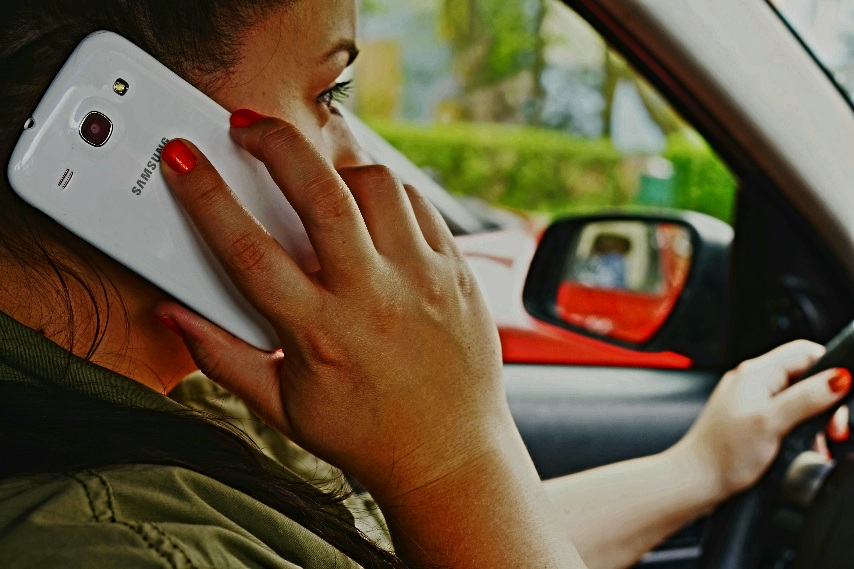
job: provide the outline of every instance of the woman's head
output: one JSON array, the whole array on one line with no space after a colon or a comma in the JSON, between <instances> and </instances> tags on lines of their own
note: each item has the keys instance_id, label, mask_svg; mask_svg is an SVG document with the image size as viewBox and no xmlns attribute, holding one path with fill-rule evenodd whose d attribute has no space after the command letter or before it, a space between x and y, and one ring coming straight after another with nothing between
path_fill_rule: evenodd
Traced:
<instances>
[{"instance_id":1,"label":"woman's head","mask_svg":"<svg viewBox=\"0 0 854 569\"><path fill-rule=\"evenodd\" d=\"M132 41L228 109L246 108L285 118L298 126L327 158L344 166L356 157L352 141L333 105L337 78L355 56L355 0L331 0L320 3L301 0L38 0L3 2L0 11L3 32L0 39L0 156L5 166L23 124L70 53L85 36L96 30L112 30ZM162 332L153 321L150 308L164 295L140 279L117 266L15 197L4 174L0 181L0 308L77 352L91 355L105 331L107 314L113 317L112 334L120 327L135 341L162 343ZM168 361L187 360L179 344L170 339L173 345L156 350ZM185 361L175 369L152 370L169 382L192 366ZM124 303L128 318L123 320L105 306Z\"/></svg>"}]
</instances>

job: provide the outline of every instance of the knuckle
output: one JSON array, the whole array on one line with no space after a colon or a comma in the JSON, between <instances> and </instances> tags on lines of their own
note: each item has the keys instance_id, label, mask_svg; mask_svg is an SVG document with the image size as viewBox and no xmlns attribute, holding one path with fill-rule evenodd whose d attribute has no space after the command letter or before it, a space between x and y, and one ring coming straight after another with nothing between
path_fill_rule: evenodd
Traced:
<instances>
[{"instance_id":1,"label":"knuckle","mask_svg":"<svg viewBox=\"0 0 854 569\"><path fill-rule=\"evenodd\" d=\"M435 305L448 299L449 293L447 281L434 274L431 274L423 280L421 286L421 292L426 301L431 305Z\"/></svg>"},{"instance_id":2,"label":"knuckle","mask_svg":"<svg viewBox=\"0 0 854 569\"><path fill-rule=\"evenodd\" d=\"M403 303L391 298L385 298L377 302L371 312L370 325L374 332L382 336L392 335L397 333L402 325L407 321L408 313Z\"/></svg>"},{"instance_id":3,"label":"knuckle","mask_svg":"<svg viewBox=\"0 0 854 569\"><path fill-rule=\"evenodd\" d=\"M239 271L250 273L257 272L264 267L267 255L264 245L256 236L248 233L244 233L231 239L228 249L228 262Z\"/></svg>"},{"instance_id":4,"label":"knuckle","mask_svg":"<svg viewBox=\"0 0 854 569\"><path fill-rule=\"evenodd\" d=\"M363 167L362 173L367 179L367 180L375 183L386 182L397 182L397 178L391 169L384 165L369 165Z\"/></svg>"},{"instance_id":5,"label":"knuckle","mask_svg":"<svg viewBox=\"0 0 854 569\"><path fill-rule=\"evenodd\" d=\"M430 201L426 199L422 193L414 187L404 183L404 189L410 202L414 208L419 209L434 217L438 212Z\"/></svg>"},{"instance_id":6,"label":"knuckle","mask_svg":"<svg viewBox=\"0 0 854 569\"><path fill-rule=\"evenodd\" d=\"M268 159L280 156L284 152L288 150L301 135L295 126L283 121L278 121L275 127L262 133L258 142L261 152L265 159Z\"/></svg>"},{"instance_id":7,"label":"knuckle","mask_svg":"<svg viewBox=\"0 0 854 569\"><path fill-rule=\"evenodd\" d=\"M466 298L470 298L479 292L479 286L473 274L467 265L463 264L456 270L456 284L461 294Z\"/></svg>"},{"instance_id":8,"label":"knuckle","mask_svg":"<svg viewBox=\"0 0 854 569\"><path fill-rule=\"evenodd\" d=\"M810 352L814 351L816 347L819 347L819 345L804 339L797 339L799 340L792 341L789 345L790 349L801 351Z\"/></svg>"},{"instance_id":9,"label":"knuckle","mask_svg":"<svg viewBox=\"0 0 854 569\"><path fill-rule=\"evenodd\" d=\"M368 183L381 181L396 180L394 173L387 167L383 165L371 164L347 169L341 173L349 180L353 180L354 183Z\"/></svg>"},{"instance_id":10,"label":"knuckle","mask_svg":"<svg viewBox=\"0 0 854 569\"><path fill-rule=\"evenodd\" d=\"M354 207L352 195L331 177L323 176L310 182L306 188L306 194L310 196L310 203L315 216L320 221L334 221L346 216L352 212Z\"/></svg>"},{"instance_id":11,"label":"knuckle","mask_svg":"<svg viewBox=\"0 0 854 569\"><path fill-rule=\"evenodd\" d=\"M217 381L223 378L224 368L224 363L222 358L219 354L219 350L210 350L206 349L206 341L202 340L199 345L195 358L195 362L203 373L212 380Z\"/></svg>"},{"instance_id":12,"label":"knuckle","mask_svg":"<svg viewBox=\"0 0 854 569\"><path fill-rule=\"evenodd\" d=\"M759 370L758 369L759 366L756 360L746 360L737 366L734 371L736 376L742 379L748 379L756 375Z\"/></svg>"},{"instance_id":13,"label":"knuckle","mask_svg":"<svg viewBox=\"0 0 854 569\"><path fill-rule=\"evenodd\" d=\"M344 367L346 360L342 355L338 347L340 344L333 335L328 330L318 327L314 327L304 333L300 341L304 348L307 359L312 367L317 367L329 370Z\"/></svg>"},{"instance_id":14,"label":"knuckle","mask_svg":"<svg viewBox=\"0 0 854 569\"><path fill-rule=\"evenodd\" d=\"M440 268L423 272L418 281L418 285L421 299L428 306L436 308L456 306L461 307L469 305L475 300L479 290L479 286L473 274L469 271L467 266L453 263L450 268L446 265L444 270Z\"/></svg>"},{"instance_id":15,"label":"knuckle","mask_svg":"<svg viewBox=\"0 0 854 569\"><path fill-rule=\"evenodd\" d=\"M345 181L346 185L356 192L368 193L368 195L373 196L382 193L397 193L402 186L399 182L395 174L388 168L382 165L368 165L352 169L342 173L342 177Z\"/></svg>"},{"instance_id":16,"label":"knuckle","mask_svg":"<svg viewBox=\"0 0 854 569\"><path fill-rule=\"evenodd\" d=\"M200 175L196 180L191 190L186 197L186 201L188 208L194 211L208 211L217 207L222 197L223 185L221 181L210 175Z\"/></svg>"}]
</instances>

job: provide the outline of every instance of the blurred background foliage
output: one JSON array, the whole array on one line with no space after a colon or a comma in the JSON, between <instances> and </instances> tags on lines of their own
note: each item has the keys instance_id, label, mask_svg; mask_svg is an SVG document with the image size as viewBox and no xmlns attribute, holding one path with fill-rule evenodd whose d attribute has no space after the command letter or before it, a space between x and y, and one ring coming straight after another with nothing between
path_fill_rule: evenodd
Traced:
<instances>
[{"instance_id":1,"label":"blurred background foliage","mask_svg":"<svg viewBox=\"0 0 854 569\"><path fill-rule=\"evenodd\" d=\"M355 110L380 134L455 194L482 199L493 205L529 212L562 214L628 207L667 207L700 211L731 222L737 182L700 137L581 19L557 0L363 0L360 42L364 52L356 69Z\"/></svg>"},{"instance_id":2,"label":"blurred background foliage","mask_svg":"<svg viewBox=\"0 0 854 569\"><path fill-rule=\"evenodd\" d=\"M607 139L585 139L550 130L522 126L463 122L428 126L384 119L369 119L368 124L455 195L481 198L491 204L519 211L560 215L593 212L617 208L672 207L702 212L730 222L734 204L736 182L726 167L706 148L674 136L661 157L672 166L666 178L655 177L648 173L648 159L627 157L616 150ZM656 184L664 188L665 196L655 194ZM641 190L643 185L654 188L645 195Z\"/></svg>"}]
</instances>

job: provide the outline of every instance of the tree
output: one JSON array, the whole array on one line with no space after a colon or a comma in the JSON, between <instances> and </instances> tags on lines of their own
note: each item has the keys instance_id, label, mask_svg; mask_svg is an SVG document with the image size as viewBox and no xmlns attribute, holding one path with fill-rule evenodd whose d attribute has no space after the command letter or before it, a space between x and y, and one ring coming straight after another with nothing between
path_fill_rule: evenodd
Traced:
<instances>
[{"instance_id":1,"label":"tree","mask_svg":"<svg viewBox=\"0 0 854 569\"><path fill-rule=\"evenodd\" d=\"M538 122L544 94L540 82L540 76L544 67L542 39L539 32L545 13L545 0L443 0L440 21L442 35L451 43L455 60L455 70L461 82L460 104L464 118L483 117L484 112L491 114L490 119L498 121L523 119L527 122ZM520 96L520 91L525 91L526 109L514 104ZM490 109L483 108L484 101L489 101Z\"/></svg>"}]
</instances>

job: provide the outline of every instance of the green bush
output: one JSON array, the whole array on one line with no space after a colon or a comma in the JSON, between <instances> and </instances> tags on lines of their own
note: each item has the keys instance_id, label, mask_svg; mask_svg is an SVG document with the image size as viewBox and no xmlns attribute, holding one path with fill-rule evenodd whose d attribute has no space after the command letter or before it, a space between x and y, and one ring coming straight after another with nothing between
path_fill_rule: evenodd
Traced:
<instances>
[{"instance_id":1,"label":"green bush","mask_svg":"<svg viewBox=\"0 0 854 569\"><path fill-rule=\"evenodd\" d=\"M638 160L625 157L606 140L591 140L572 137L560 132L534 128L489 124L458 123L446 125L423 126L399 122L369 120L370 126L419 166L433 172L448 190L457 195L478 197L492 204L519 210L555 215L648 205L637 200ZM730 222L735 191L735 182L724 165L706 147L698 147L684 140L673 140L664 155L675 167L671 205L677 208L703 212Z\"/></svg>"},{"instance_id":2,"label":"green bush","mask_svg":"<svg viewBox=\"0 0 854 569\"><path fill-rule=\"evenodd\" d=\"M705 213L731 223L734 211L737 185L733 176L725 164L706 146L698 147L683 140L672 139L664 156L674 164L675 171L676 193L675 207Z\"/></svg>"}]
</instances>

